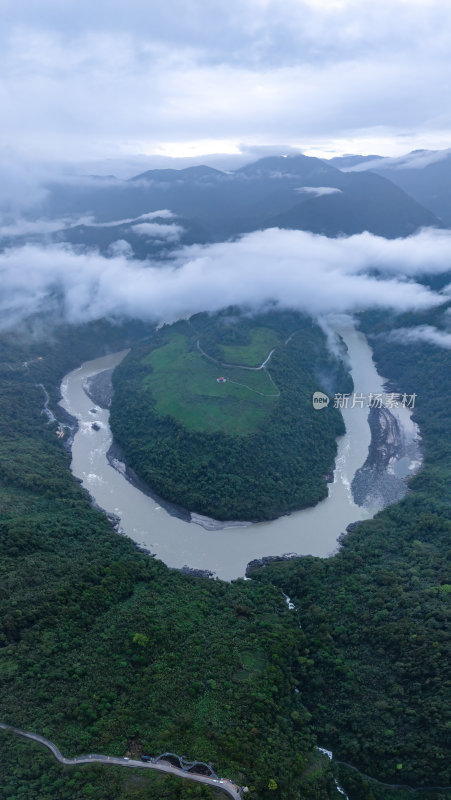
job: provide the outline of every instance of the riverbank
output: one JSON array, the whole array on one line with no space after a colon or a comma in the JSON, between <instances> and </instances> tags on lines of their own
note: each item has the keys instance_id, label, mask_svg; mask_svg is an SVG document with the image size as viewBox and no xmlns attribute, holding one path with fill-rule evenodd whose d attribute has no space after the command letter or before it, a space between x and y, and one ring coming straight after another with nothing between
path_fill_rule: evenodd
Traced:
<instances>
[{"instance_id":1,"label":"riverbank","mask_svg":"<svg viewBox=\"0 0 451 800\"><path fill-rule=\"evenodd\" d=\"M113 395L112 375L115 369L111 368L98 373L85 379L83 385L83 389L91 400L97 405L104 409L108 409L110 407Z\"/></svg>"},{"instance_id":2,"label":"riverbank","mask_svg":"<svg viewBox=\"0 0 451 800\"><path fill-rule=\"evenodd\" d=\"M149 485L140 478L132 468L128 466L124 459L124 455L120 446L113 440L111 445L106 454L107 462L118 472L135 488L143 494L157 503L159 507L163 509L170 515L185 522L191 522L191 513L187 510L177 505L166 500L153 491Z\"/></svg>"},{"instance_id":3,"label":"riverbank","mask_svg":"<svg viewBox=\"0 0 451 800\"><path fill-rule=\"evenodd\" d=\"M369 411L368 421L371 433L371 439L367 458L364 464L356 473L351 485L354 500L359 506L383 508L402 499L408 491L407 479L417 471L422 462L419 440L419 436L411 438L407 437L401 426L399 419L385 407L379 408L372 407ZM401 465L397 473L396 465Z\"/></svg>"},{"instance_id":4,"label":"riverbank","mask_svg":"<svg viewBox=\"0 0 451 800\"><path fill-rule=\"evenodd\" d=\"M191 516L188 510L167 501L152 490L152 488L141 479L132 468L127 465L121 447L113 440L106 454L108 463L139 491L151 498L163 508L172 516L187 522L191 522ZM114 392L112 381L114 367L90 376L83 381L83 390L94 404L105 410L109 410Z\"/></svg>"},{"instance_id":5,"label":"riverbank","mask_svg":"<svg viewBox=\"0 0 451 800\"><path fill-rule=\"evenodd\" d=\"M265 566L279 562L284 561L288 561L300 557L295 553L286 553L279 556L265 556L258 559L254 559L247 564L245 576L246 578L250 578L253 572Z\"/></svg>"},{"instance_id":6,"label":"riverbank","mask_svg":"<svg viewBox=\"0 0 451 800\"><path fill-rule=\"evenodd\" d=\"M114 440L106 454L107 461L116 470L135 488L147 496L151 498L170 515L186 522L190 522L198 525L208 531L220 531L228 529L250 527L253 523L250 521L237 521L239 520L221 521L217 520L192 512L166 500L152 490L152 488L137 475L135 471L127 464L121 447Z\"/></svg>"}]
</instances>

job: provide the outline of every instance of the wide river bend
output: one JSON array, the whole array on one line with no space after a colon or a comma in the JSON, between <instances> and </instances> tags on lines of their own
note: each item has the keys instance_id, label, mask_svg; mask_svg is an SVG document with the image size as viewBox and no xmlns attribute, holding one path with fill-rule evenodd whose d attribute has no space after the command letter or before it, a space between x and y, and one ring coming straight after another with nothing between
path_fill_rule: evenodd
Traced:
<instances>
[{"instance_id":1,"label":"wide river bend","mask_svg":"<svg viewBox=\"0 0 451 800\"><path fill-rule=\"evenodd\" d=\"M244 576L247 564L254 559L291 553L324 557L336 552L338 538L350 523L372 517L380 507L360 507L353 502L351 483L356 471L365 463L371 438L367 406L342 409L347 433L339 439L333 483L329 484L329 496L314 507L299 511L270 522L253 524L246 527L230 527L220 530L209 530L171 515L153 499L131 484L119 470L110 465L106 455L112 442L108 411L93 404L82 387L87 378L116 366L125 355L125 351L84 363L81 367L66 375L61 386L63 408L79 421L72 447L72 471L102 509L119 517L122 531L138 544L143 546L173 569L187 567L212 571L219 579L230 580ZM370 393L384 392L384 379L377 373L366 338L351 325L338 329L347 346L355 392L366 396ZM400 408L395 411L403 436L414 440L416 432L407 409ZM404 457L392 465L393 475L408 474L416 465ZM95 421L100 426L97 431L91 426Z\"/></svg>"}]
</instances>

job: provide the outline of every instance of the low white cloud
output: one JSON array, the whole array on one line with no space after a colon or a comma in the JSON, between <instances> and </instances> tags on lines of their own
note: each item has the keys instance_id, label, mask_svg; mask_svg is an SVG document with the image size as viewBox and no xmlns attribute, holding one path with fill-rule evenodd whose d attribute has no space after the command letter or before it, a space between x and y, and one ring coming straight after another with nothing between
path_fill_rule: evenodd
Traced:
<instances>
[{"instance_id":1,"label":"low white cloud","mask_svg":"<svg viewBox=\"0 0 451 800\"><path fill-rule=\"evenodd\" d=\"M107 222L95 222L91 220L85 222L85 226L102 228L109 227L116 227L122 225L131 224L140 221L145 221L155 219L172 219L175 215L168 209L158 210L142 214L137 217L121 219ZM164 225L159 227L165 227Z\"/></svg>"},{"instance_id":2,"label":"low white cloud","mask_svg":"<svg viewBox=\"0 0 451 800\"><path fill-rule=\"evenodd\" d=\"M333 239L321 236L313 236L315 260L319 266L322 258L327 264L337 258L339 262L346 264L346 272L358 272L375 269L382 273L397 275L399 279L415 276L446 273L451 270L451 231L432 228L425 228L415 235L404 238L389 239L366 232L352 236Z\"/></svg>"},{"instance_id":3,"label":"low white cloud","mask_svg":"<svg viewBox=\"0 0 451 800\"><path fill-rule=\"evenodd\" d=\"M132 227L133 232L148 238L163 240L170 242L175 242L179 240L184 230L182 226L174 224L163 224L147 222L135 224Z\"/></svg>"},{"instance_id":4,"label":"low white cloud","mask_svg":"<svg viewBox=\"0 0 451 800\"><path fill-rule=\"evenodd\" d=\"M387 337L391 340L404 344L410 344L420 342L425 342L446 349L451 349L451 332L444 331L428 325L423 325L411 328L399 328L390 332Z\"/></svg>"},{"instance_id":5,"label":"low white cloud","mask_svg":"<svg viewBox=\"0 0 451 800\"><path fill-rule=\"evenodd\" d=\"M43 219L30 220L19 217L9 222L3 222L0 226L0 236L14 238L24 236L43 236L51 234L65 228L83 224L86 225L90 224L91 217L73 218L49 219L41 218Z\"/></svg>"},{"instance_id":6,"label":"low white cloud","mask_svg":"<svg viewBox=\"0 0 451 800\"><path fill-rule=\"evenodd\" d=\"M106 317L140 318L159 322L172 321L200 311L216 311L229 305L243 305L254 311L272 302L281 308L293 308L316 316L334 312L349 313L373 307L388 308L400 311L424 309L444 303L443 296L414 281L412 276L426 272L442 272L449 270L451 262L451 232L428 230L408 239L385 240L367 233L340 239L331 239L305 232L270 229L245 235L236 241L186 247L175 252L171 259L161 263L136 261L119 252L108 259L96 252L80 253L65 245L43 247L32 245L0 252L0 277L2 288L0 300L0 318L2 327L10 327L37 313L54 314L73 324ZM380 270L378 278L369 271L376 267Z\"/></svg>"},{"instance_id":7,"label":"low white cloud","mask_svg":"<svg viewBox=\"0 0 451 800\"><path fill-rule=\"evenodd\" d=\"M302 194L305 193L310 194L317 197L335 194L338 193L342 193L341 189L334 187L326 187L320 186L316 187L304 186L302 187L296 187L295 191Z\"/></svg>"},{"instance_id":8,"label":"low white cloud","mask_svg":"<svg viewBox=\"0 0 451 800\"><path fill-rule=\"evenodd\" d=\"M133 258L134 252L132 247L129 242L123 239L121 239L113 242L109 245L108 250L108 255L115 257L123 257L127 259Z\"/></svg>"},{"instance_id":9,"label":"low white cloud","mask_svg":"<svg viewBox=\"0 0 451 800\"><path fill-rule=\"evenodd\" d=\"M378 158L360 163L350 167L341 169L345 172L357 172L369 170L386 169L393 169L397 170L410 169L421 169L451 157L451 148L438 151L430 150L418 150L399 157L388 158Z\"/></svg>"}]
</instances>

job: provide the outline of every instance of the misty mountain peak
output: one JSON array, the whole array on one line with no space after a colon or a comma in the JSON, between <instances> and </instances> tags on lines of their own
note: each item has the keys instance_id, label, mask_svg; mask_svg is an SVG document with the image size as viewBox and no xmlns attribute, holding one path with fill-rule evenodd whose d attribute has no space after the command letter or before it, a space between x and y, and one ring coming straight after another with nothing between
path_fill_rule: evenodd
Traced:
<instances>
[{"instance_id":1,"label":"misty mountain peak","mask_svg":"<svg viewBox=\"0 0 451 800\"><path fill-rule=\"evenodd\" d=\"M208 179L209 180L224 177L225 173L211 167L204 165L199 165L180 169L155 169L146 171L135 176L130 179L131 182L142 181L162 183L184 183Z\"/></svg>"},{"instance_id":2,"label":"misty mountain peak","mask_svg":"<svg viewBox=\"0 0 451 800\"><path fill-rule=\"evenodd\" d=\"M235 174L253 178L304 178L316 175L324 181L325 176L337 173L337 170L320 159L300 154L292 155L269 156L247 165L239 169Z\"/></svg>"}]
</instances>

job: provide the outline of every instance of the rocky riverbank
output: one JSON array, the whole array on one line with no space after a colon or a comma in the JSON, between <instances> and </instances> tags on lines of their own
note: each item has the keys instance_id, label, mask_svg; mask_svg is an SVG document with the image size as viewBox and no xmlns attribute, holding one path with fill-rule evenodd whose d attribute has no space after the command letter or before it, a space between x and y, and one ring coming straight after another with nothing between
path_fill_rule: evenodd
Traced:
<instances>
[{"instance_id":1,"label":"rocky riverbank","mask_svg":"<svg viewBox=\"0 0 451 800\"><path fill-rule=\"evenodd\" d=\"M97 405L104 409L108 409L111 404L113 393L112 376L114 369L108 369L87 378L83 384L83 389L91 400Z\"/></svg>"},{"instance_id":2,"label":"rocky riverbank","mask_svg":"<svg viewBox=\"0 0 451 800\"><path fill-rule=\"evenodd\" d=\"M355 474L351 487L355 503L361 506L383 508L403 498L409 489L405 477L409 475L409 468L401 470L401 474L397 474L396 465L405 460L408 465L414 463L419 465L420 461L418 440L411 440L407 439L397 418L388 408L375 408L371 407L369 413L369 424L371 432L371 440L367 458L364 464Z\"/></svg>"},{"instance_id":3,"label":"rocky riverbank","mask_svg":"<svg viewBox=\"0 0 451 800\"><path fill-rule=\"evenodd\" d=\"M267 556L257 559L252 560L247 564L245 573L245 577L249 578L254 571L272 563L277 562L289 560L300 557L300 555L295 553L286 553L279 556Z\"/></svg>"},{"instance_id":4,"label":"rocky riverbank","mask_svg":"<svg viewBox=\"0 0 451 800\"><path fill-rule=\"evenodd\" d=\"M207 516L201 515L191 511L190 517L192 522L196 524L201 525L204 529L212 531L222 530L226 529L248 527L253 524L251 521L241 521L235 520L222 521L216 520Z\"/></svg>"}]
</instances>

